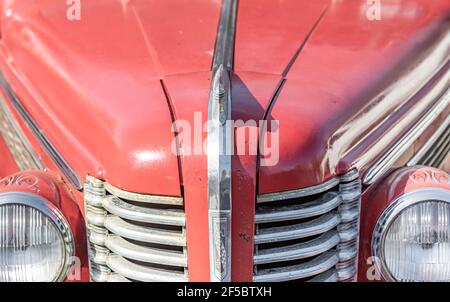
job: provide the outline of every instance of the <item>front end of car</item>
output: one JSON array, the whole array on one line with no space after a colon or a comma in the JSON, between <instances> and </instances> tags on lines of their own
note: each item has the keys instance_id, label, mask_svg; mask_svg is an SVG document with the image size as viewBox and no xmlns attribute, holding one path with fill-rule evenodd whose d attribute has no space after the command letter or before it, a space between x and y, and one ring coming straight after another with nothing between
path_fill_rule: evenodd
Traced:
<instances>
[{"instance_id":1,"label":"front end of car","mask_svg":"<svg viewBox=\"0 0 450 302\"><path fill-rule=\"evenodd\" d=\"M258 29L264 12L279 13L274 20L294 12L285 2L254 11L244 3L226 0L223 5L194 2L188 13L215 16L210 26L196 25L181 12L175 26L167 28L167 36L157 34L131 10L115 4L93 4L84 22L94 28L104 26L91 15L105 5L104 16L122 16L123 23L111 24L113 34L98 42L98 35L53 16L56 10L25 9L15 1L4 15L0 51L0 282L182 282L195 281L278 282L450 281L450 29L448 19L438 17L442 5L423 4L431 13L416 21L403 16L402 26L368 27L366 19L339 25L357 31L343 43L334 28L348 11L361 11L352 2L326 4L304 0L302 7L316 17L297 29L304 32L300 39L293 33L287 40L299 39L283 66L289 66L280 72L269 69L276 60L263 61L266 73L248 68L249 57L239 57L260 38L246 33L246 28ZM257 154L220 154L220 147L240 137L227 136L227 120L250 120L279 121L279 128L257 128ZM204 113L212 127L200 127L200 154L187 153L191 145L177 136L183 133L174 121L187 120L194 128L196 112ZM279 161L264 166L267 133L279 135ZM191 39L218 22L218 33L204 33L205 41L183 44L184 34ZM178 45L191 61L207 62L202 66L188 69L174 45ZM159 20L145 4L135 10ZM157 41L149 48L150 39L141 37L145 27ZM323 64L330 55L343 60L335 65ZM71 34L62 38L52 31L60 29L53 22ZM373 35L372 40L359 42L367 31ZM275 25L272 45L280 36ZM161 56L161 66L155 63L155 52ZM283 55L282 47L275 47L276 53ZM241 26L245 21L258 26ZM202 148L207 136L207 153ZM69 48L73 57L64 55Z\"/></svg>"}]
</instances>

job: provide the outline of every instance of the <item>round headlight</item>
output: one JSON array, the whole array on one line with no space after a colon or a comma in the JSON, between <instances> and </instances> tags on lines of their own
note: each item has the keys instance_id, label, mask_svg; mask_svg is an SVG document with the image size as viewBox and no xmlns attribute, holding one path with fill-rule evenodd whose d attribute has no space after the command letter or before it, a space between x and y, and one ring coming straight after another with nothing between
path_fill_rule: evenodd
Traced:
<instances>
[{"instance_id":1,"label":"round headlight","mask_svg":"<svg viewBox=\"0 0 450 302\"><path fill-rule=\"evenodd\" d=\"M382 275L387 281L398 281L409 282L425 281L429 282L450 281L450 191L441 189L422 189L405 194L388 206L380 217L374 230L372 246L374 255L378 258L377 262Z\"/></svg>"},{"instance_id":2,"label":"round headlight","mask_svg":"<svg viewBox=\"0 0 450 302\"><path fill-rule=\"evenodd\" d=\"M39 196L27 193L12 192L0 194L0 282L47 282L64 280L72 261L73 253L73 239L71 231L64 217L56 207L45 199Z\"/></svg>"}]
</instances>

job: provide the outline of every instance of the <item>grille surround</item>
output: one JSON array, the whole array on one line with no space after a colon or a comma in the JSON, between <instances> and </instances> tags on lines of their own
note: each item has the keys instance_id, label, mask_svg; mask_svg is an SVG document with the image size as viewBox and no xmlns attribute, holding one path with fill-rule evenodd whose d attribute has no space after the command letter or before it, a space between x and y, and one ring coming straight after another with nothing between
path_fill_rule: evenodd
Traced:
<instances>
[{"instance_id":1,"label":"grille surround","mask_svg":"<svg viewBox=\"0 0 450 302\"><path fill-rule=\"evenodd\" d=\"M101 282L118 282L134 281L157 282L188 282L187 253L184 204L182 197L171 197L140 194L124 191L98 179L88 176L86 181L84 194L86 219L88 236L90 275L92 281Z\"/></svg>"},{"instance_id":2,"label":"grille surround","mask_svg":"<svg viewBox=\"0 0 450 302\"><path fill-rule=\"evenodd\" d=\"M254 274L253 278L254 282L293 281L331 282L355 281L357 273L357 264L359 240L359 223L362 186L358 171L354 170L348 173L330 180L320 185L309 188L279 193L262 194L257 197L255 227Z\"/></svg>"}]
</instances>

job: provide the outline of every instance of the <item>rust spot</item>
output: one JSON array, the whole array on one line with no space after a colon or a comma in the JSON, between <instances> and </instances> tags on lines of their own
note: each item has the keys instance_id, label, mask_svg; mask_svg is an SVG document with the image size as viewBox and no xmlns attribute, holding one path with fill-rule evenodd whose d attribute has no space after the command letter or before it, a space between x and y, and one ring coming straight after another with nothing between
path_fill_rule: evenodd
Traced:
<instances>
[{"instance_id":1,"label":"rust spot","mask_svg":"<svg viewBox=\"0 0 450 302\"><path fill-rule=\"evenodd\" d=\"M240 232L239 237L247 242L249 242L251 240L251 236L245 233L241 233Z\"/></svg>"}]
</instances>

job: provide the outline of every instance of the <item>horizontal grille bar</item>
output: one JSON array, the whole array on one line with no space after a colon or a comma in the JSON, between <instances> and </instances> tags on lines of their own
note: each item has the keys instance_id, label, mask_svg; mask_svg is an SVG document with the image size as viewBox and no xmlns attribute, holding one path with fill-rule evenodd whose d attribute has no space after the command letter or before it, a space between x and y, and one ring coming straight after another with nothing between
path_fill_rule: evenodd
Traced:
<instances>
[{"instance_id":1,"label":"horizontal grille bar","mask_svg":"<svg viewBox=\"0 0 450 302\"><path fill-rule=\"evenodd\" d=\"M125 202L118 198L114 196L107 196L103 201L103 207L109 212L119 217L135 221L148 223L168 225L181 226L185 226L185 215L183 211L179 210L163 210L148 208L141 207L130 204Z\"/></svg>"},{"instance_id":2,"label":"horizontal grille bar","mask_svg":"<svg viewBox=\"0 0 450 302\"><path fill-rule=\"evenodd\" d=\"M149 227L141 226L129 223L120 218L116 216L108 216L105 221L104 225L110 232L116 234L125 238L139 241L149 243L163 244L167 245L180 246L186 246L186 238L184 234L179 232L168 230L159 229L154 227Z\"/></svg>"},{"instance_id":3,"label":"horizontal grille bar","mask_svg":"<svg viewBox=\"0 0 450 302\"><path fill-rule=\"evenodd\" d=\"M183 198L179 197L164 196L160 196L144 194L135 193L122 190L107 183L106 182L105 187L106 191L113 195L123 199L140 202L146 203L150 203L168 205L183 205Z\"/></svg>"},{"instance_id":4,"label":"horizontal grille bar","mask_svg":"<svg viewBox=\"0 0 450 302\"><path fill-rule=\"evenodd\" d=\"M90 245L89 249L90 271L92 280L102 282L127 281L152 281L159 282L168 281L172 282L187 281L188 272L187 267L187 248L185 232L185 215L183 205L179 203L180 198L164 197L160 199L156 196L126 192L94 178L88 177L85 187L85 207L88 235Z\"/></svg>"},{"instance_id":5,"label":"horizontal grille bar","mask_svg":"<svg viewBox=\"0 0 450 302\"><path fill-rule=\"evenodd\" d=\"M347 174L337 177L321 186L286 192L278 194L273 193L262 202L257 202L255 213L254 281L284 281L297 280L317 282L348 281L354 280L356 273L356 267L358 252L359 222L361 194L361 183L358 172L354 170ZM327 188L327 191L318 192L319 188ZM312 195L304 195L309 191Z\"/></svg>"},{"instance_id":6,"label":"horizontal grille bar","mask_svg":"<svg viewBox=\"0 0 450 302\"><path fill-rule=\"evenodd\" d=\"M162 269L150 268L133 263L118 255L111 255L107 257L107 265L115 272L129 279L134 280L145 282L186 282L187 278L185 274L169 270Z\"/></svg>"},{"instance_id":7,"label":"horizontal grille bar","mask_svg":"<svg viewBox=\"0 0 450 302\"><path fill-rule=\"evenodd\" d=\"M338 280L338 274L336 270L329 270L317 276L310 280L308 281L311 282L337 282Z\"/></svg>"},{"instance_id":8,"label":"horizontal grille bar","mask_svg":"<svg viewBox=\"0 0 450 302\"><path fill-rule=\"evenodd\" d=\"M268 228L259 231L257 235L255 235L255 244L270 243L284 241L309 237L316 235L321 234L333 229L339 224L341 220L339 215L336 211L336 213L330 213L323 215L316 219L308 222L285 226Z\"/></svg>"},{"instance_id":9,"label":"horizontal grille bar","mask_svg":"<svg viewBox=\"0 0 450 302\"><path fill-rule=\"evenodd\" d=\"M257 202L262 203L297 198L314 195L325 192L329 190L339 184L339 178L334 178L324 183L316 186L296 190L274 193L270 193L264 194L257 196Z\"/></svg>"},{"instance_id":10,"label":"horizontal grille bar","mask_svg":"<svg viewBox=\"0 0 450 302\"><path fill-rule=\"evenodd\" d=\"M255 223L264 223L284 221L307 218L317 216L330 212L339 206L342 201L341 197L336 193L330 192L321 197L316 200L302 204L297 204L289 206L271 207L261 207L256 210L256 216Z\"/></svg>"},{"instance_id":11,"label":"horizontal grille bar","mask_svg":"<svg viewBox=\"0 0 450 302\"><path fill-rule=\"evenodd\" d=\"M126 258L148 263L160 264L174 266L187 267L187 257L181 252L170 251L142 246L131 243L125 240L118 236L111 235L107 237L105 244L108 249L114 253L121 256Z\"/></svg>"},{"instance_id":12,"label":"horizontal grille bar","mask_svg":"<svg viewBox=\"0 0 450 302\"><path fill-rule=\"evenodd\" d=\"M109 268L105 268L104 266L97 265L93 263L90 270L91 275L91 279L96 282L129 282L130 280L122 276L112 272Z\"/></svg>"},{"instance_id":13,"label":"horizontal grille bar","mask_svg":"<svg viewBox=\"0 0 450 302\"><path fill-rule=\"evenodd\" d=\"M329 251L315 258L311 261L296 265L270 269L259 270L254 277L254 282L264 282L287 281L299 279L302 279L320 274L336 266L339 260L337 256L335 251Z\"/></svg>"},{"instance_id":14,"label":"horizontal grille bar","mask_svg":"<svg viewBox=\"0 0 450 302\"><path fill-rule=\"evenodd\" d=\"M292 245L273 248L264 250L255 255L254 260L254 264L262 264L278 262L283 262L292 260L301 259L312 257L318 255L331 249L337 246L340 241L339 235L335 232L328 232L315 239L302 243Z\"/></svg>"}]
</instances>

